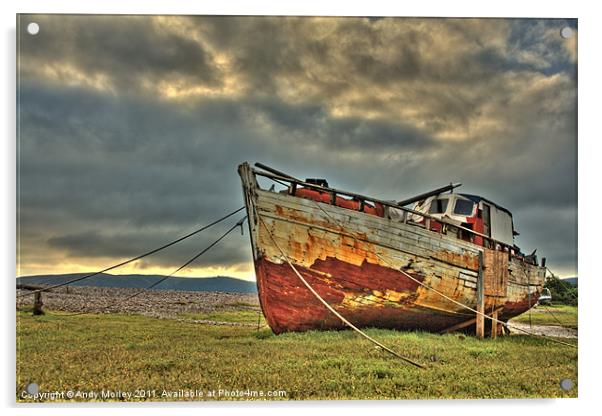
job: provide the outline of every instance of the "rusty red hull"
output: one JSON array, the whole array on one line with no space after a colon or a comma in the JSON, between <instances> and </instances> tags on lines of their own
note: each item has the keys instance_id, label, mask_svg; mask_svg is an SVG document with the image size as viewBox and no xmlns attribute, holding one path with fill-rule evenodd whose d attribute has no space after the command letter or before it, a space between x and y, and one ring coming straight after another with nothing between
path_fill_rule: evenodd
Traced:
<instances>
[{"instance_id":1,"label":"rusty red hull","mask_svg":"<svg viewBox=\"0 0 602 416\"><path fill-rule=\"evenodd\" d=\"M359 267L345 263L335 259L328 259L313 265L311 268L297 267L297 269L307 281L320 295L327 302L346 318L359 327L372 327L403 330L423 330L436 332L441 331L472 318L475 314L437 310L416 304L419 284L399 272L366 263ZM261 305L269 326L277 334L290 331L325 330L346 328L344 323L325 308L305 286L287 263L278 264L262 258L256 262L256 274ZM403 300L395 302L382 297L372 302L368 301L362 306L347 306L344 301L354 292L358 298L389 290L404 294ZM499 318L505 320L529 310L529 299L518 302L506 302ZM413 275L417 280L422 281L423 276ZM531 305L537 300L532 297Z\"/></svg>"},{"instance_id":2,"label":"rusty red hull","mask_svg":"<svg viewBox=\"0 0 602 416\"><path fill-rule=\"evenodd\" d=\"M250 170L243 166L241 171L261 307L269 325L275 333L312 330L344 328L344 323L321 303L304 284L287 262L290 261L311 287L331 306L356 326L412 330L440 331L474 318L475 314L464 307L476 308L480 257L484 258L484 302L486 311L497 310L499 319L506 320L524 312L536 303L545 275L544 269L523 262L507 253L485 248L444 234L392 219L259 188Z\"/></svg>"}]
</instances>

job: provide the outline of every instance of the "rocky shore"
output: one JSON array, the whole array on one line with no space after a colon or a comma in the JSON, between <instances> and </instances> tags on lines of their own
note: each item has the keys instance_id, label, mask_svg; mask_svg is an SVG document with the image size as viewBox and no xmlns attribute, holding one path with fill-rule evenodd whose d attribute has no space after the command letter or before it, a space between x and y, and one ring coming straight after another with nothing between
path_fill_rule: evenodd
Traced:
<instances>
[{"instance_id":1,"label":"rocky shore","mask_svg":"<svg viewBox=\"0 0 602 416\"><path fill-rule=\"evenodd\" d=\"M259 305L258 296L254 294L219 292L204 292L156 290L146 290L127 288L118 288L71 286L65 286L42 293L43 308L52 311L61 311L77 313L114 313L137 314L156 317L173 317L182 313L188 313L209 312L217 310L238 309L244 308L257 309ZM17 309L30 309L33 304L33 296L17 297ZM30 292L32 290L18 289L17 294ZM129 300L130 296L142 292Z\"/></svg>"}]
</instances>

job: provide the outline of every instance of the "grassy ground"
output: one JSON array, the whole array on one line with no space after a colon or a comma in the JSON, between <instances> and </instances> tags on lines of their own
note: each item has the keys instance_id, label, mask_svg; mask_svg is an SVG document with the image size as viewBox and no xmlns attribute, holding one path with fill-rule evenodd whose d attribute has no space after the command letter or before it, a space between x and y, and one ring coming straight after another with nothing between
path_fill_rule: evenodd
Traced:
<instances>
[{"instance_id":1,"label":"grassy ground","mask_svg":"<svg viewBox=\"0 0 602 416\"><path fill-rule=\"evenodd\" d=\"M412 367L378 349L351 331L294 333L275 336L267 329L257 330L252 327L211 326L131 315L85 315L61 317L58 312L39 317L23 312L17 312L17 399L24 402L21 393L29 382L36 382L42 391L126 392L133 395L122 400L174 400L163 393L177 390L202 392L203 396L193 400L227 399L221 391L286 391L286 396L278 399L419 399L452 398L553 397L577 397L577 350L538 338L515 336L484 340L460 336L370 329L368 334L410 358L426 365L426 370ZM256 312L246 310L239 313L217 313L216 320L250 322L257 319ZM573 380L576 386L567 393L559 388L559 381L566 378ZM194 319L210 319L195 314ZM216 397L206 396L214 391ZM76 400L90 400L76 396Z\"/></svg>"},{"instance_id":2,"label":"grassy ground","mask_svg":"<svg viewBox=\"0 0 602 416\"><path fill-rule=\"evenodd\" d=\"M530 311L532 325L553 325L576 329L578 328L578 310L576 306L560 305L541 305L534 308ZM526 323L529 323L529 312L527 312L513 319L515 321Z\"/></svg>"},{"instance_id":3,"label":"grassy ground","mask_svg":"<svg viewBox=\"0 0 602 416\"><path fill-rule=\"evenodd\" d=\"M219 322L237 322L247 324L257 324L259 320L261 326L265 326L265 320L262 315L260 315L259 309L252 309L250 308L246 310L218 310L206 313L182 313L178 315L181 318L193 320L209 320Z\"/></svg>"}]
</instances>

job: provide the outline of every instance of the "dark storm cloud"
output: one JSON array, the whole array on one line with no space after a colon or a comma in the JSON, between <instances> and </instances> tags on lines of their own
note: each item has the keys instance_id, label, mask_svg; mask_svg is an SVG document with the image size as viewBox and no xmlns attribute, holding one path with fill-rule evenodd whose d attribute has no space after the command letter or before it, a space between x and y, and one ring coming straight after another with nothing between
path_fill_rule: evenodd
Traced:
<instances>
[{"instance_id":1,"label":"dark storm cloud","mask_svg":"<svg viewBox=\"0 0 602 416\"><path fill-rule=\"evenodd\" d=\"M103 75L118 94L124 90L144 88L144 83L152 84L167 79L190 78L199 83L212 85L220 82L219 75L209 54L197 43L187 38L163 30L146 17L126 16L84 16L80 15L48 16L31 15L23 17L28 21L37 21L42 29L38 35L21 38L20 51L27 60L22 60L23 76L29 76L31 71L58 63L68 63L86 76ZM69 83L69 71L62 75L62 82Z\"/></svg>"},{"instance_id":2,"label":"dark storm cloud","mask_svg":"<svg viewBox=\"0 0 602 416\"><path fill-rule=\"evenodd\" d=\"M200 211L239 203L238 198L232 198L224 189L231 186L237 160L226 156L234 146L242 153L249 147L239 141L245 122L234 113L230 104L196 107L194 114L184 114L162 104L151 104L123 97L118 103L108 97L80 90L62 94L55 90L47 91L38 86L34 92L23 91L24 100L37 104L22 109L21 198L26 214L29 207L37 207L56 202L57 215L71 214L76 218L88 220L113 220L126 219L136 225L145 225L155 223L188 223L198 217ZM41 132L37 120L64 120L44 128ZM228 174L221 169L228 159L232 161ZM246 140L253 141L252 134L246 134Z\"/></svg>"},{"instance_id":3,"label":"dark storm cloud","mask_svg":"<svg viewBox=\"0 0 602 416\"><path fill-rule=\"evenodd\" d=\"M42 29L38 36L21 36L20 133L20 235L23 263L52 264L62 255L66 262L98 258L109 263L154 247L243 205L236 166L243 161L261 161L301 177L327 177L334 186L389 199L398 199L455 181L464 182L464 192L481 194L512 210L521 235L518 241L526 252L537 246L551 266L572 274L576 268L576 114L575 47L557 36L559 27L574 21L540 20L418 19L194 17L35 16ZM236 265L251 261L247 238L233 235L216 250L212 250L198 265ZM142 264L177 267L218 235L218 230Z\"/></svg>"},{"instance_id":4,"label":"dark storm cloud","mask_svg":"<svg viewBox=\"0 0 602 416\"><path fill-rule=\"evenodd\" d=\"M279 155L270 149L275 143L261 131L256 118L267 118L275 129L292 129L307 135L307 140L297 141L282 135L279 164L313 146L327 147L334 155L339 150L362 150L369 141L374 151L419 149L429 145L430 140L415 130L384 122L360 120L352 118L330 120L322 109L261 100L200 100L189 104L185 111L164 102L150 102L124 94L119 99L82 88L59 89L55 86L33 85L22 88L21 173L21 221L24 226L23 239L46 239L50 250L64 250L69 257L128 257L165 242L167 236L186 228L201 225L241 205L240 183L235 168L243 160L264 160L264 154ZM239 263L242 258L249 260L245 242L240 240L236 249L207 255L214 264ZM183 256L157 256L158 264L174 266ZM39 232L29 236L28 230L39 228ZM202 241L209 245L210 236Z\"/></svg>"},{"instance_id":5,"label":"dark storm cloud","mask_svg":"<svg viewBox=\"0 0 602 416\"><path fill-rule=\"evenodd\" d=\"M417 149L424 149L434 145L432 138L414 127L385 120L365 120L358 117L347 117L333 118L328 115L324 108L316 105L289 105L279 100L272 99L248 104L258 115L266 117L273 128L282 130L282 140L287 140L287 136L298 140L297 133L302 133L303 143L308 145L315 144L326 147L333 152L338 151L342 152L360 149L370 152L375 151L405 151ZM243 101L239 105L246 105ZM368 144L370 149L366 149Z\"/></svg>"}]
</instances>

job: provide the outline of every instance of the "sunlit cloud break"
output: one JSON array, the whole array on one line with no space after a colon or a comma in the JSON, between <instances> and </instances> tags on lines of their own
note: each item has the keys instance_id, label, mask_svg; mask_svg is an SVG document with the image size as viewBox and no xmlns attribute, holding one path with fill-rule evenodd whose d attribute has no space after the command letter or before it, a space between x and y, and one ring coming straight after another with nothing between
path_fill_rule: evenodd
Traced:
<instances>
[{"instance_id":1,"label":"sunlit cloud break","mask_svg":"<svg viewBox=\"0 0 602 416\"><path fill-rule=\"evenodd\" d=\"M141 16L21 15L19 42L19 200L18 275L79 272L97 270L160 245L243 205L236 166L243 161L261 161L303 177L326 177L334 186L386 199L399 199L452 182L463 182L463 191L483 195L512 210L520 248L547 257L549 266L563 276L577 275L577 192L576 77L578 28L574 19L475 19ZM186 276L229 275L253 280L249 237L234 233L179 275ZM216 238L229 224L124 269L120 273L168 274ZM28 21L40 23L41 31L33 37L24 31ZM564 26L572 27L574 36L565 40L559 33Z\"/></svg>"}]
</instances>

